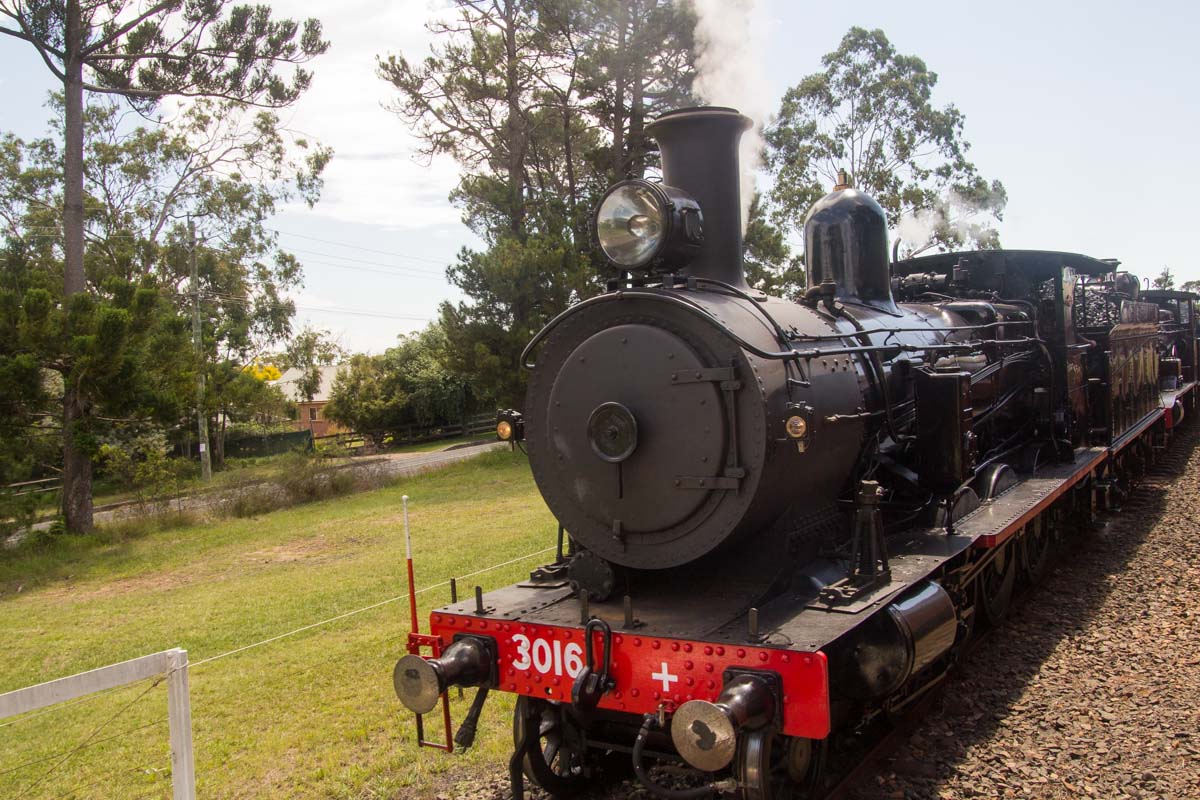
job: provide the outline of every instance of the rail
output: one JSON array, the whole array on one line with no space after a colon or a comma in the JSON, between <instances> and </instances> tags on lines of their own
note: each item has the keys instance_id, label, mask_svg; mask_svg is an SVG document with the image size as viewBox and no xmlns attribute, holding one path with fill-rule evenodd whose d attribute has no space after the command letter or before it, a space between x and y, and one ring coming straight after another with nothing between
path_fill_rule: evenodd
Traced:
<instances>
[{"instance_id":1,"label":"rail","mask_svg":"<svg viewBox=\"0 0 1200 800\"><path fill-rule=\"evenodd\" d=\"M19 482L6 485L0 488L11 491L14 496L20 496L28 494L32 494L57 491L62 488L63 479L59 476L49 478Z\"/></svg>"}]
</instances>

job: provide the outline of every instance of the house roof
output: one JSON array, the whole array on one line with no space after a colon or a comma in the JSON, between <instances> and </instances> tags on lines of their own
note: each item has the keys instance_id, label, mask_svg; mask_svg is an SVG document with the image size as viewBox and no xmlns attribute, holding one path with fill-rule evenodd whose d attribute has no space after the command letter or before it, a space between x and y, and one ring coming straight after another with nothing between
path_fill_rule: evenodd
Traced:
<instances>
[{"instance_id":1,"label":"house roof","mask_svg":"<svg viewBox=\"0 0 1200 800\"><path fill-rule=\"evenodd\" d=\"M303 373L302 369L294 368L288 368L274 384L280 387L286 397L293 402L310 402L298 390L297 384ZM311 402L328 402L334 382L342 370L346 369L349 365L330 365L318 367L321 374L321 381L319 391L312 397Z\"/></svg>"}]
</instances>

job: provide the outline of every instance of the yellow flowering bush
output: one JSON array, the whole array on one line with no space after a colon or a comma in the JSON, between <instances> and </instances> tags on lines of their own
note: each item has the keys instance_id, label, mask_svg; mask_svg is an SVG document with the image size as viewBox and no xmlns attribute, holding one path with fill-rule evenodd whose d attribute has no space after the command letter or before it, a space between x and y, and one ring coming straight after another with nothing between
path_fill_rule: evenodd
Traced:
<instances>
[{"instance_id":1,"label":"yellow flowering bush","mask_svg":"<svg viewBox=\"0 0 1200 800\"><path fill-rule=\"evenodd\" d=\"M263 381L274 381L280 379L282 373L279 368L272 364L263 364L255 362L245 366L243 370L251 375L258 380Z\"/></svg>"}]
</instances>

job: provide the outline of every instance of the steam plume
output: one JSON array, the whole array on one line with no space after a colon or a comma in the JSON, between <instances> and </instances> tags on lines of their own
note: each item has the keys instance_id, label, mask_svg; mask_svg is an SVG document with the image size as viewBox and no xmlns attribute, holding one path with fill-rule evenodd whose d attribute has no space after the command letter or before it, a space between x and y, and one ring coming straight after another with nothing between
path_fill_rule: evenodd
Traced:
<instances>
[{"instance_id":1,"label":"steam plume","mask_svg":"<svg viewBox=\"0 0 1200 800\"><path fill-rule=\"evenodd\" d=\"M944 217L939 211L927 209L921 209L914 211L907 211L901 217L896 227L895 233L910 250L915 252L926 248L933 240L939 229L944 223Z\"/></svg>"},{"instance_id":2,"label":"steam plume","mask_svg":"<svg viewBox=\"0 0 1200 800\"><path fill-rule=\"evenodd\" d=\"M708 104L733 107L750 117L755 125L742 137L740 152L742 175L741 191L742 227L745 231L755 187L755 174L762 162L763 141L762 131L771 107L761 55L764 51L765 26L753 0L675 0L693 8L696 15L695 50L697 75L694 88L699 97Z\"/></svg>"},{"instance_id":3,"label":"steam plume","mask_svg":"<svg viewBox=\"0 0 1200 800\"><path fill-rule=\"evenodd\" d=\"M906 211L897 224L895 233L907 247L909 252L920 252L932 245L939 235L943 237L958 237L964 244L979 240L991 231L987 221L987 215L1003 208L1003 203L981 202L951 187L935 207Z\"/></svg>"}]
</instances>

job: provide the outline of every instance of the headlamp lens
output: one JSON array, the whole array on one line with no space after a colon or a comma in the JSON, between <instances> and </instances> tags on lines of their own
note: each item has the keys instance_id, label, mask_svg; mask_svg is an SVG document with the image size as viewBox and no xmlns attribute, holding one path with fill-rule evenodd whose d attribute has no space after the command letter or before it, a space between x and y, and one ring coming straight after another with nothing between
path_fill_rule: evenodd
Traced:
<instances>
[{"instance_id":1,"label":"headlamp lens","mask_svg":"<svg viewBox=\"0 0 1200 800\"><path fill-rule=\"evenodd\" d=\"M659 234L661 227L657 222L644 215L636 215L630 218L627 225L630 233L636 238L641 239L645 239L655 237Z\"/></svg>"},{"instance_id":2,"label":"headlamp lens","mask_svg":"<svg viewBox=\"0 0 1200 800\"><path fill-rule=\"evenodd\" d=\"M604 252L612 261L621 266L634 268L642 266L650 260L659 248L664 232L664 210L662 201L649 185L630 183L616 186L602 202L597 215L597 231L600 244Z\"/></svg>"}]
</instances>

